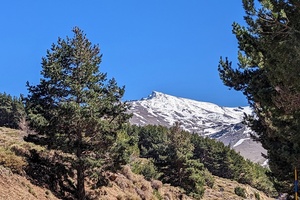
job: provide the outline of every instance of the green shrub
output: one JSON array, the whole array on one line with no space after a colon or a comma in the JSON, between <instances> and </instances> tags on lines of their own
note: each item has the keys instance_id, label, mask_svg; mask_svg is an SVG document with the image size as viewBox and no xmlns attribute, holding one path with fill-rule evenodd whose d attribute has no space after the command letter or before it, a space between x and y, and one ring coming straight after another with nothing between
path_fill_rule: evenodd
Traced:
<instances>
[{"instance_id":1,"label":"green shrub","mask_svg":"<svg viewBox=\"0 0 300 200\"><path fill-rule=\"evenodd\" d=\"M143 175L146 180L156 179L160 176L155 165L154 164L152 159L147 159L139 158L138 160L132 163L132 170L134 173Z\"/></svg>"},{"instance_id":2,"label":"green shrub","mask_svg":"<svg viewBox=\"0 0 300 200\"><path fill-rule=\"evenodd\" d=\"M206 169L205 168L203 174L205 181L205 183L208 187L213 188L215 180L212 174Z\"/></svg>"},{"instance_id":3,"label":"green shrub","mask_svg":"<svg viewBox=\"0 0 300 200\"><path fill-rule=\"evenodd\" d=\"M153 192L153 196L154 196L159 200L163 200L164 199L158 191L159 190L154 189Z\"/></svg>"},{"instance_id":4,"label":"green shrub","mask_svg":"<svg viewBox=\"0 0 300 200\"><path fill-rule=\"evenodd\" d=\"M260 194L256 192L254 193L255 197L256 200L260 200Z\"/></svg>"},{"instance_id":5,"label":"green shrub","mask_svg":"<svg viewBox=\"0 0 300 200\"><path fill-rule=\"evenodd\" d=\"M235 187L234 191L236 195L240 196L241 197L246 198L246 192L245 188L243 188L238 186L236 187Z\"/></svg>"}]
</instances>

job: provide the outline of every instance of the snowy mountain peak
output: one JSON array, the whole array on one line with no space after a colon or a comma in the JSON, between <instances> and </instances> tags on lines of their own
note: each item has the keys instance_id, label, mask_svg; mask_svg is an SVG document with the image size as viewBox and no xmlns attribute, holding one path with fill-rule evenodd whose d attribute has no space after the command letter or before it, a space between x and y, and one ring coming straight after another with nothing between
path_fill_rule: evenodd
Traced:
<instances>
[{"instance_id":1,"label":"snowy mountain peak","mask_svg":"<svg viewBox=\"0 0 300 200\"><path fill-rule=\"evenodd\" d=\"M185 98L177 97L155 91L153 91L151 95L141 100L130 102L131 106L130 112L134 114L130 123L143 126L148 124L161 125L169 127L173 125L176 122L180 122L183 129L193 133L217 139L234 148L239 148L244 143L251 141L250 136L251 130L242 123L244 115L244 113L248 114L252 113L250 107L221 107L215 104L211 103L198 101Z\"/></svg>"},{"instance_id":2,"label":"snowy mountain peak","mask_svg":"<svg viewBox=\"0 0 300 200\"><path fill-rule=\"evenodd\" d=\"M164 95L163 93L155 91L151 91L153 92L149 95L148 96L147 98L143 98L143 100L149 99L147 100L151 99Z\"/></svg>"},{"instance_id":3,"label":"snowy mountain peak","mask_svg":"<svg viewBox=\"0 0 300 200\"><path fill-rule=\"evenodd\" d=\"M251 111L249 107L221 107L215 104L206 102L202 102L173 96L162 93L160 92L154 91L148 97L138 101L132 101L132 109L133 113L136 117L141 116L141 107L148 112L147 116L151 116L156 117L155 121L159 121L163 120L165 125L171 126L177 121L183 122L183 128L192 132L196 132L200 134L208 135L219 131L219 129L213 128L215 124L222 123L223 125L227 125L240 123L243 119L243 114L245 111L248 115ZM199 125L201 127L207 127L203 129L199 129ZM194 126L196 122L197 126ZM193 127L190 125L193 124Z\"/></svg>"}]
</instances>

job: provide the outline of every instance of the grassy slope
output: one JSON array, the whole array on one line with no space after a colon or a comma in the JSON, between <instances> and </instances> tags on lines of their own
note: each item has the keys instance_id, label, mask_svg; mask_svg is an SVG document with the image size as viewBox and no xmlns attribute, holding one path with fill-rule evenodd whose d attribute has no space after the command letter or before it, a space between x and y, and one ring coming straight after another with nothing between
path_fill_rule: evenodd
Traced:
<instances>
[{"instance_id":1,"label":"grassy slope","mask_svg":"<svg viewBox=\"0 0 300 200\"><path fill-rule=\"evenodd\" d=\"M0 166L0 199L3 200L36 200L57 200L57 199L50 191L45 188L34 185L28 180L23 176L17 175L18 174L13 174L10 170L6 169L2 166Z\"/></svg>"},{"instance_id":2,"label":"grassy slope","mask_svg":"<svg viewBox=\"0 0 300 200\"><path fill-rule=\"evenodd\" d=\"M27 177L25 171L23 170L28 164L24 156L24 155L28 155L30 149L35 149L40 152L44 148L24 141L22 133L16 130L0 127L0 200L16 200L20 199L27 200L46 199L54 200L58 199L53 195L51 191L47 189L47 185L43 186L34 185ZM107 187L102 187L95 190L86 189L96 199L110 200L141 199L153 200L158 199L183 199L187 200L192 198L185 196L180 188L173 187L167 184L163 184L159 181L154 180L150 182L145 180L142 176L133 174L128 166L125 166L121 172L115 174L107 172L110 182ZM236 182L216 177L215 183L213 189L207 188L203 199L207 200L226 199L236 200L239 199L244 199L234 194L234 187L239 186L245 188L249 199L255 199L254 193L260 193L260 200L267 200L272 199L267 197L262 193L246 185L240 184Z\"/></svg>"}]
</instances>

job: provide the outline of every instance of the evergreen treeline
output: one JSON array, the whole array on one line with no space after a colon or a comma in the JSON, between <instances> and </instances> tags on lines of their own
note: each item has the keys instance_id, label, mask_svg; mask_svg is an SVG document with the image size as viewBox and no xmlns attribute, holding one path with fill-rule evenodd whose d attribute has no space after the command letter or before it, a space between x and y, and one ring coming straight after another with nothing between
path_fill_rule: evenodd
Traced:
<instances>
[{"instance_id":1,"label":"evergreen treeline","mask_svg":"<svg viewBox=\"0 0 300 200\"><path fill-rule=\"evenodd\" d=\"M266 174L268 170L257 164L245 159L239 154L222 143L209 138L205 138L196 134L192 134L186 131L181 130L178 124L170 128L159 126L149 125L142 127L133 126L128 129L129 133L138 137L138 146L140 153L140 157L148 159L143 170L139 169L137 170L148 178L158 178L164 182L184 188L191 195L198 196L202 196L203 192L203 186L206 185L212 187L214 183L214 179L212 175L234 180L244 184L248 184L255 188L265 192L270 195L275 195L275 191L272 183Z\"/></svg>"},{"instance_id":2,"label":"evergreen treeline","mask_svg":"<svg viewBox=\"0 0 300 200\"><path fill-rule=\"evenodd\" d=\"M4 93L0 93L0 126L2 126L17 129L19 128L20 123L25 116L25 112L23 104L21 98L14 97L8 94Z\"/></svg>"},{"instance_id":3,"label":"evergreen treeline","mask_svg":"<svg viewBox=\"0 0 300 200\"><path fill-rule=\"evenodd\" d=\"M274 193L273 185L269 179L266 174L269 170L256 163L254 163L249 160L245 160L243 157L228 146L226 146L221 142L205 137L205 138L200 136L194 133L191 140L195 148L194 153L194 157L196 158L214 175L221 177L238 181L239 183L248 184L255 188L270 194Z\"/></svg>"}]
</instances>

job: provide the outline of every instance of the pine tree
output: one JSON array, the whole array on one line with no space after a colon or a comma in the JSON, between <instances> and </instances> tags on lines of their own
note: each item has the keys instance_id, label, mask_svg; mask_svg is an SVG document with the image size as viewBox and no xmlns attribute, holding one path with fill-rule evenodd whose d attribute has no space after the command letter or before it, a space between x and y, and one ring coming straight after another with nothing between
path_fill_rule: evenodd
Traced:
<instances>
[{"instance_id":1,"label":"pine tree","mask_svg":"<svg viewBox=\"0 0 300 200\"><path fill-rule=\"evenodd\" d=\"M149 125L143 127L139 127L139 139L138 144L140 151L140 156L144 158L150 159L149 165L147 169L151 172L151 175L158 175L159 179L166 183L168 183L172 185L181 187L186 190L187 194L193 196L197 199L200 199L204 193L204 185L206 184L211 187L214 185L214 180L211 174L207 171L199 160L193 159L193 153L194 147L191 141L191 133L182 130L179 123L175 123L173 127L169 128L161 126ZM155 164L155 170L151 165L151 160Z\"/></svg>"},{"instance_id":2,"label":"pine tree","mask_svg":"<svg viewBox=\"0 0 300 200\"><path fill-rule=\"evenodd\" d=\"M300 69L299 67L300 59L299 55L300 51L300 4L298 1L284 0L258 0L259 5L256 5L254 0L243 0L243 4L246 14L244 18L246 22L246 28L236 23L233 24L233 32L236 36L239 46L238 58L239 62L237 68L232 67L232 63L225 59L220 61L219 70L221 78L225 85L242 92L247 98L256 115L246 117L246 123L258 134L253 137L262 143L263 147L268 150L269 165L273 176L284 184L279 183L277 188L283 192L292 192L293 171L293 167L300 167L300 125L300 90L299 79Z\"/></svg>"},{"instance_id":3,"label":"pine tree","mask_svg":"<svg viewBox=\"0 0 300 200\"><path fill-rule=\"evenodd\" d=\"M0 126L3 126L11 128L18 129L19 127L20 122L25 116L24 106L22 102L21 98L16 97L12 97L11 95L4 93L0 93Z\"/></svg>"},{"instance_id":4,"label":"pine tree","mask_svg":"<svg viewBox=\"0 0 300 200\"><path fill-rule=\"evenodd\" d=\"M165 161L163 165L159 168L163 173L162 178L163 182L170 183L175 186L179 186L185 189L187 193L195 198L199 199L204 195L204 190L205 181L211 174L205 171L203 164L193 158L193 153L194 147L191 141L191 135L188 131L183 131L180 127L180 123L176 122L169 130L167 133L167 140L165 144L166 148L164 153ZM213 185L213 181L209 184Z\"/></svg>"},{"instance_id":5,"label":"pine tree","mask_svg":"<svg viewBox=\"0 0 300 200\"><path fill-rule=\"evenodd\" d=\"M59 150L74 155L69 157L71 166L76 170L77 176L77 198L80 200L86 199L85 188L85 178L89 169L100 167L108 156L107 150L115 142L117 130L120 130L122 124L128 121L127 104L120 101L124 93L124 87L119 87L114 79L107 80L107 75L99 71L99 67L102 57L98 45L92 45L83 32L77 27L73 28L74 37L63 39L59 38L57 44L53 44L50 50L47 51L46 57L42 58L42 77L39 84L35 86L27 84L29 95L25 98L26 108L31 127L38 133L41 139L46 140L48 148Z\"/></svg>"}]
</instances>

